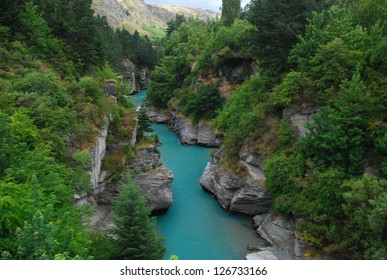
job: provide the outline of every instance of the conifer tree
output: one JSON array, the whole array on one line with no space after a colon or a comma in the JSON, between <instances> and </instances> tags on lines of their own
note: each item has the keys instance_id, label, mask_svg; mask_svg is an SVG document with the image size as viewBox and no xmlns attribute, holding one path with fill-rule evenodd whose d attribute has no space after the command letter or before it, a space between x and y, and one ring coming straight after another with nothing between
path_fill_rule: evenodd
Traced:
<instances>
[{"instance_id":1,"label":"conifer tree","mask_svg":"<svg viewBox=\"0 0 387 280\"><path fill-rule=\"evenodd\" d=\"M141 107L138 113L138 117L137 115L138 121L138 125L137 138L138 140L142 138L143 138L145 132L152 132L153 130L151 127L151 123L147 115L144 107Z\"/></svg>"},{"instance_id":2,"label":"conifer tree","mask_svg":"<svg viewBox=\"0 0 387 280\"><path fill-rule=\"evenodd\" d=\"M111 230L113 237L113 259L147 260L160 259L163 257L165 250L162 243L162 239L156 235L155 228L155 217L150 217L151 213L151 208L147 206L146 198L140 194L139 188L136 184L129 180L124 185L122 191L114 203L113 207L115 216L113 221L114 225Z\"/></svg>"}]
</instances>

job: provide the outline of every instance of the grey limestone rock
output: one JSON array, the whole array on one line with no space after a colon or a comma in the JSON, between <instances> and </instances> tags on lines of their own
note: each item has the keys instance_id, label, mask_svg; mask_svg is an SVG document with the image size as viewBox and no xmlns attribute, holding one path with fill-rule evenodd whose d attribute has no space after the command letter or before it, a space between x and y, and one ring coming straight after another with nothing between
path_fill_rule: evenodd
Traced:
<instances>
[{"instance_id":1,"label":"grey limestone rock","mask_svg":"<svg viewBox=\"0 0 387 280\"><path fill-rule=\"evenodd\" d=\"M211 192L216 198L221 206L225 209L231 212L253 215L270 211L271 199L263 185L257 180L250 176L242 178L231 172L225 172L221 170L218 163L218 159L214 157L212 162L209 162L206 167L200 180L201 187L207 191Z\"/></svg>"},{"instance_id":2,"label":"grey limestone rock","mask_svg":"<svg viewBox=\"0 0 387 280\"><path fill-rule=\"evenodd\" d=\"M258 228L262 223L265 219L267 215L267 213L264 213L256 215L253 217L253 226L254 228Z\"/></svg>"},{"instance_id":3,"label":"grey limestone rock","mask_svg":"<svg viewBox=\"0 0 387 280\"><path fill-rule=\"evenodd\" d=\"M214 183L214 192L213 192L219 203L224 209L228 210L230 209L231 201L234 196L235 192L239 189L242 188L241 181L237 178L235 174L228 172L223 174L218 172L215 172Z\"/></svg>"},{"instance_id":4,"label":"grey limestone rock","mask_svg":"<svg viewBox=\"0 0 387 280\"><path fill-rule=\"evenodd\" d=\"M141 192L147 199L154 211L167 211L173 202L171 187L172 182L174 177L172 171L171 171L161 163L159 153L157 153L155 147L150 147L139 150L137 154L135 163L133 164L131 168L134 174L134 180L139 184Z\"/></svg>"},{"instance_id":5,"label":"grey limestone rock","mask_svg":"<svg viewBox=\"0 0 387 280\"><path fill-rule=\"evenodd\" d=\"M168 122L170 117L167 111L162 109L160 109L153 107L146 107L146 112L150 120L155 123L166 123Z\"/></svg>"},{"instance_id":6,"label":"grey limestone rock","mask_svg":"<svg viewBox=\"0 0 387 280\"><path fill-rule=\"evenodd\" d=\"M259 227L257 231L260 236L269 242L273 245L277 246L281 246L285 242L290 240L294 238L294 221L279 217L274 217L274 215L270 213L265 219Z\"/></svg>"},{"instance_id":7,"label":"grey limestone rock","mask_svg":"<svg viewBox=\"0 0 387 280\"><path fill-rule=\"evenodd\" d=\"M265 188L258 181L251 178L247 178L243 187L235 192L233 197L231 201L230 210L231 212L235 212L247 214L252 215L259 213L264 213L270 210L272 201Z\"/></svg>"},{"instance_id":8,"label":"grey limestone rock","mask_svg":"<svg viewBox=\"0 0 387 280\"><path fill-rule=\"evenodd\" d=\"M240 158L243 162L248 164L259 168L263 170L264 168L264 161L265 161L267 157L264 155L255 153L248 151L248 148L246 147L240 152L239 156Z\"/></svg>"},{"instance_id":9,"label":"grey limestone rock","mask_svg":"<svg viewBox=\"0 0 387 280\"><path fill-rule=\"evenodd\" d=\"M175 127L175 131L179 134L182 145L183 144L193 145L198 143L198 128L197 126L192 124L191 120L187 118L181 117L177 117L179 118L175 118L176 122L174 126Z\"/></svg>"},{"instance_id":10,"label":"grey limestone rock","mask_svg":"<svg viewBox=\"0 0 387 280\"><path fill-rule=\"evenodd\" d=\"M246 256L246 260L278 260L278 258L272 251L268 250L263 250L265 251L262 251L251 253Z\"/></svg>"},{"instance_id":11,"label":"grey limestone rock","mask_svg":"<svg viewBox=\"0 0 387 280\"><path fill-rule=\"evenodd\" d=\"M254 222L259 225L257 232L264 240L268 242L271 246L264 248L260 248L259 252L255 252L246 257L253 259L264 259L275 256L276 259L287 260L303 259L308 248L306 241L295 232L295 224L293 220L276 216L272 213L268 213L265 218L261 215L254 217Z\"/></svg>"},{"instance_id":12,"label":"grey limestone rock","mask_svg":"<svg viewBox=\"0 0 387 280\"><path fill-rule=\"evenodd\" d=\"M200 122L198 125L198 144L201 145L213 147L219 147L222 141L222 139L217 136L213 131L210 124L206 122Z\"/></svg>"},{"instance_id":13,"label":"grey limestone rock","mask_svg":"<svg viewBox=\"0 0 387 280\"><path fill-rule=\"evenodd\" d=\"M174 108L172 104L169 104L170 112L169 127L175 132L179 135L180 141L182 144L195 145L199 145L211 147L219 147L222 141L223 140L213 132L211 127L211 123L203 121L199 122L199 124L195 124L188 118L179 113L179 109Z\"/></svg>"},{"instance_id":14,"label":"grey limestone rock","mask_svg":"<svg viewBox=\"0 0 387 280\"><path fill-rule=\"evenodd\" d=\"M283 117L285 117L289 118L295 131L295 135L298 139L304 137L307 132L309 131L305 124L309 123L312 119L312 115L316 110L316 108L312 107L308 108L304 108L288 107L290 108L285 108L283 111Z\"/></svg>"},{"instance_id":15,"label":"grey limestone rock","mask_svg":"<svg viewBox=\"0 0 387 280\"><path fill-rule=\"evenodd\" d=\"M116 80L111 80L113 79L104 81L104 83L103 87L105 95L113 97L114 100L117 101L116 88Z\"/></svg>"},{"instance_id":16,"label":"grey limestone rock","mask_svg":"<svg viewBox=\"0 0 387 280\"><path fill-rule=\"evenodd\" d=\"M159 167L149 171L145 173L135 175L134 180L139 184L141 192L147 199L154 211L166 210L172 205L173 201L171 189L171 184L174 177L172 172L164 166Z\"/></svg>"},{"instance_id":17,"label":"grey limestone rock","mask_svg":"<svg viewBox=\"0 0 387 280\"><path fill-rule=\"evenodd\" d=\"M208 162L202 175L200 179L200 184L203 188L205 190L209 192L214 193L214 183L213 179L215 175L216 170L218 167L210 162Z\"/></svg>"}]
</instances>

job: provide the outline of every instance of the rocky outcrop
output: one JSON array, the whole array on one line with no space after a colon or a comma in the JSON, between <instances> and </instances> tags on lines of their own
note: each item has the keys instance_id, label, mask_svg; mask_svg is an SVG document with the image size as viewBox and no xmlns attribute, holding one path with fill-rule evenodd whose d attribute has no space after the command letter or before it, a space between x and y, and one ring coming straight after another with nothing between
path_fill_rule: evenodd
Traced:
<instances>
[{"instance_id":1,"label":"rocky outcrop","mask_svg":"<svg viewBox=\"0 0 387 280\"><path fill-rule=\"evenodd\" d=\"M86 202L87 197L91 194L96 194L104 189L99 186L99 182L101 181L101 174L102 160L106 153L106 139L108 132L109 123L110 121L108 117L104 117L104 125L100 128L100 133L93 147L91 148L90 153L91 160L89 173L90 175L90 185L92 186L92 190L88 193L79 193L75 195L76 202L81 204Z\"/></svg>"},{"instance_id":2,"label":"rocky outcrop","mask_svg":"<svg viewBox=\"0 0 387 280\"><path fill-rule=\"evenodd\" d=\"M147 88L150 82L149 73L150 73L149 69L145 68L144 67L141 71L141 75L139 83L141 91L142 90L148 89Z\"/></svg>"},{"instance_id":3,"label":"rocky outcrop","mask_svg":"<svg viewBox=\"0 0 387 280\"><path fill-rule=\"evenodd\" d=\"M259 248L257 251L247 255L245 259L252 260L290 260L303 259L308 248L305 240L295 233L295 222L290 219L286 219L282 217L275 216L272 212L267 215L258 215L254 217L254 225L258 227L257 232L259 236L268 242L270 246Z\"/></svg>"},{"instance_id":4,"label":"rocky outcrop","mask_svg":"<svg viewBox=\"0 0 387 280\"><path fill-rule=\"evenodd\" d=\"M165 213L173 203L171 185L174 177L172 171L171 171L161 163L159 154L153 146L152 147L142 148L137 154L135 162L131 168L134 180L139 184L142 193L147 199L150 205L153 209L154 213Z\"/></svg>"},{"instance_id":5,"label":"rocky outcrop","mask_svg":"<svg viewBox=\"0 0 387 280\"><path fill-rule=\"evenodd\" d=\"M160 109L153 107L146 107L146 112L150 120L155 123L166 123L169 121L170 117L168 111L164 109Z\"/></svg>"},{"instance_id":6,"label":"rocky outcrop","mask_svg":"<svg viewBox=\"0 0 387 280\"><path fill-rule=\"evenodd\" d=\"M214 156L213 161L208 163L200 179L200 183L203 189L213 194L223 208L231 212L253 215L260 213L269 212L271 205L271 199L262 183L249 174L243 177L239 177L235 174L231 172L226 172L219 167L219 162L221 151Z\"/></svg>"},{"instance_id":7,"label":"rocky outcrop","mask_svg":"<svg viewBox=\"0 0 387 280\"><path fill-rule=\"evenodd\" d=\"M241 163L246 167L247 173L240 177L233 173L222 170L220 163L222 155L222 151L218 151L207 165L200 180L200 183L204 190L213 194L223 208L231 212L255 215L252 224L263 241L258 244L249 244L248 249L253 252L245 257L249 260L275 260L279 259L284 260L303 259L307 248L306 241L295 233L295 221L276 216L270 213L272 201L263 184L265 180L263 169L265 157L261 155L252 153L245 147L240 154Z\"/></svg>"},{"instance_id":8,"label":"rocky outcrop","mask_svg":"<svg viewBox=\"0 0 387 280\"><path fill-rule=\"evenodd\" d=\"M200 121L198 124L194 124L189 118L183 116L177 109L170 105L170 112L169 127L175 132L179 135L181 143L191 145L200 145L210 147L219 147L222 141L222 138L214 133L211 128L211 122L204 121Z\"/></svg>"},{"instance_id":9,"label":"rocky outcrop","mask_svg":"<svg viewBox=\"0 0 387 280\"><path fill-rule=\"evenodd\" d=\"M241 160L244 163L261 169L262 171L264 168L264 163L267 157L264 155L256 153L249 151L248 147L244 147L239 154L239 156Z\"/></svg>"},{"instance_id":10,"label":"rocky outcrop","mask_svg":"<svg viewBox=\"0 0 387 280\"><path fill-rule=\"evenodd\" d=\"M124 60L123 60L121 64L122 68L121 72L122 74L123 79L130 82L131 88L131 92L134 93L140 91L140 87L137 80L136 75L136 66L130 60L126 59Z\"/></svg>"},{"instance_id":11,"label":"rocky outcrop","mask_svg":"<svg viewBox=\"0 0 387 280\"><path fill-rule=\"evenodd\" d=\"M294 107L285 108L283 111L283 116L284 118L288 118L291 122L295 133L296 138L299 139L305 136L306 133L308 133L308 129L306 126L307 122L308 123L312 120L311 115L316 111L316 107L298 107L292 106Z\"/></svg>"},{"instance_id":12,"label":"rocky outcrop","mask_svg":"<svg viewBox=\"0 0 387 280\"><path fill-rule=\"evenodd\" d=\"M113 79L110 79L105 81L103 87L105 95L112 97L115 102L117 102L116 87L117 89L117 81Z\"/></svg>"},{"instance_id":13,"label":"rocky outcrop","mask_svg":"<svg viewBox=\"0 0 387 280\"><path fill-rule=\"evenodd\" d=\"M222 142L222 138L214 133L211 127L211 122L202 121L197 125L198 129L197 144L200 145L212 147L219 147Z\"/></svg>"},{"instance_id":14,"label":"rocky outcrop","mask_svg":"<svg viewBox=\"0 0 387 280\"><path fill-rule=\"evenodd\" d=\"M220 65L216 68L211 68L204 71L203 70L199 71L194 80L194 85L197 87L203 85L215 84L218 86L220 94L224 97L226 97L232 93L236 88L239 85L249 77L252 73L252 62L249 58L235 57L230 61L225 61ZM195 69L196 63L192 64L191 71Z\"/></svg>"}]
</instances>

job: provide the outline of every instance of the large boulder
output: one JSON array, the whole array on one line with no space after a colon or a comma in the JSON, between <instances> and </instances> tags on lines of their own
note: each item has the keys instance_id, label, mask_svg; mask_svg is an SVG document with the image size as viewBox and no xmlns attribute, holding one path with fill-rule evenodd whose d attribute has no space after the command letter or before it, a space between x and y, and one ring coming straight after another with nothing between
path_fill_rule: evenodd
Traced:
<instances>
[{"instance_id":1,"label":"large boulder","mask_svg":"<svg viewBox=\"0 0 387 280\"><path fill-rule=\"evenodd\" d=\"M267 158L267 156L249 151L248 147L244 147L239 154L241 161L248 164L259 168L263 170L264 168L264 163Z\"/></svg>"},{"instance_id":2,"label":"large boulder","mask_svg":"<svg viewBox=\"0 0 387 280\"><path fill-rule=\"evenodd\" d=\"M111 80L105 80L104 83L103 87L105 95L107 96L111 96L116 103L117 101L117 94L116 90L117 86L117 81L113 79L109 79Z\"/></svg>"},{"instance_id":3,"label":"large boulder","mask_svg":"<svg viewBox=\"0 0 387 280\"><path fill-rule=\"evenodd\" d=\"M155 212L160 212L167 211L170 206L172 205L173 201L171 189L171 184L174 177L172 172L164 166L151 170L145 173L135 175L135 180L139 185L142 193L147 199L149 203Z\"/></svg>"},{"instance_id":4,"label":"large boulder","mask_svg":"<svg viewBox=\"0 0 387 280\"><path fill-rule=\"evenodd\" d=\"M215 193L214 187L214 183L213 178L215 177L215 173L218 167L210 162L208 162L202 175L200 179L200 184L204 190L209 192L211 193Z\"/></svg>"}]
</instances>

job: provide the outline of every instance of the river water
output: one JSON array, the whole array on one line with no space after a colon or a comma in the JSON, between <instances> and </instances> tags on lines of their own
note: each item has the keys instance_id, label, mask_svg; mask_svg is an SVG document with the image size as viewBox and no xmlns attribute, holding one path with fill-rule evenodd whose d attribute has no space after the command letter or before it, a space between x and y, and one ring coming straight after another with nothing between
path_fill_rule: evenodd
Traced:
<instances>
[{"instance_id":1,"label":"river water","mask_svg":"<svg viewBox=\"0 0 387 280\"><path fill-rule=\"evenodd\" d=\"M247 244L257 244L257 238L250 226L250 218L245 216L231 215L222 209L211 195L203 191L199 183L200 177L207 163L211 159L210 154L214 149L196 146L181 145L176 134L169 130L167 126L162 124L155 124L151 126L159 136L160 140L163 144L159 149L162 162L173 172L175 177L172 186L173 197L174 201L167 214L157 218L157 223L160 233L165 239L166 252L165 259L169 259L170 255L175 255L184 260L226 260L243 259L247 252L246 248ZM146 97L146 93L142 91L133 97L133 101L137 106Z\"/></svg>"}]
</instances>

